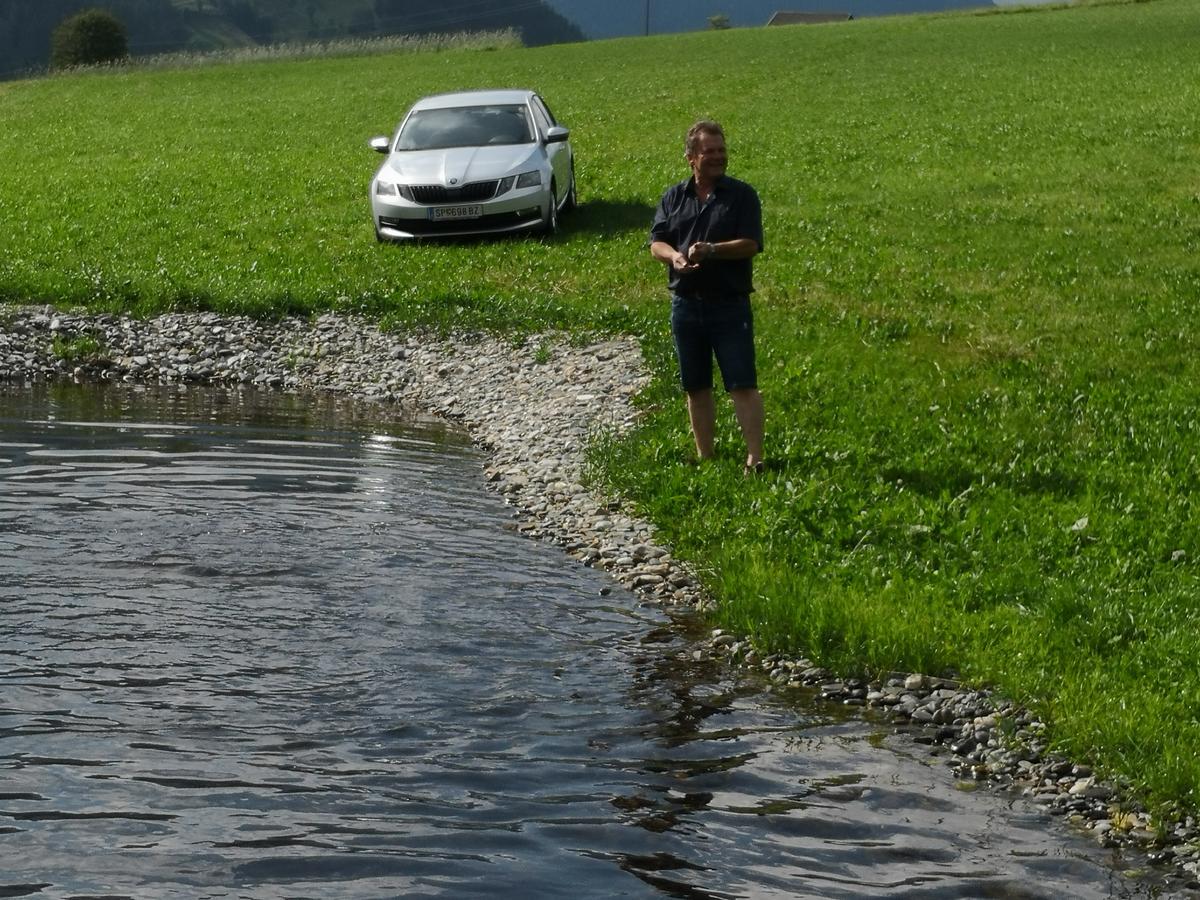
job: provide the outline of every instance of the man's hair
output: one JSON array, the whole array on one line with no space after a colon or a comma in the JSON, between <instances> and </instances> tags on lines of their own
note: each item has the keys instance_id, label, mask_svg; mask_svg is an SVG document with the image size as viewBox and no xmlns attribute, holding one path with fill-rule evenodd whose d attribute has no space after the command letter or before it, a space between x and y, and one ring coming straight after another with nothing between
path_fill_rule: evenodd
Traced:
<instances>
[{"instance_id":1,"label":"man's hair","mask_svg":"<svg viewBox=\"0 0 1200 900\"><path fill-rule=\"evenodd\" d=\"M689 157L694 156L698 148L702 135L716 135L724 138L724 133L721 125L711 120L698 120L688 131L685 142L685 154Z\"/></svg>"}]
</instances>

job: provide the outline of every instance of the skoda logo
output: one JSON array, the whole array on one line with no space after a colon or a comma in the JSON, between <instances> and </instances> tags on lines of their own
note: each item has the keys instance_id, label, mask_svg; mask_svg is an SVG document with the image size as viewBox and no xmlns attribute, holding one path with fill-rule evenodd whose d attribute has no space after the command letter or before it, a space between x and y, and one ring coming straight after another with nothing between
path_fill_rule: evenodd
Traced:
<instances>
[{"instance_id":1,"label":"skoda logo","mask_svg":"<svg viewBox=\"0 0 1200 900\"><path fill-rule=\"evenodd\" d=\"M458 179L454 178L450 178L450 184L453 185L458 183Z\"/></svg>"}]
</instances>

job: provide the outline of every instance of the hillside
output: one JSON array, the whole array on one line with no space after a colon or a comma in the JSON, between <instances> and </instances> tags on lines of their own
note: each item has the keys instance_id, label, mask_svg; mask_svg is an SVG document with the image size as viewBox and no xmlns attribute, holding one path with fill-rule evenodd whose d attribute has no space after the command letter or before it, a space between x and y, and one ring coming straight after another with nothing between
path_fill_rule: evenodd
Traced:
<instances>
[{"instance_id":1,"label":"hillside","mask_svg":"<svg viewBox=\"0 0 1200 900\"><path fill-rule=\"evenodd\" d=\"M990 6L993 0L627 0L614 4L603 4L590 0L546 0L561 14L579 25L588 38L595 39L646 34L673 33L706 29L710 15L726 14L733 26L751 27L764 25L774 12L781 10L812 12L838 11L852 15L856 18Z\"/></svg>"},{"instance_id":2,"label":"hillside","mask_svg":"<svg viewBox=\"0 0 1200 900\"><path fill-rule=\"evenodd\" d=\"M397 0L309 0L301 5L287 0L106 0L102 5L112 10L128 28L131 54L140 56L181 51L202 51L258 44L320 41L385 34L479 31L515 28L528 46L584 40L581 30L541 0ZM97 5L96 0L0 0L0 78L11 78L46 68L51 34L56 24L80 9Z\"/></svg>"}]
</instances>

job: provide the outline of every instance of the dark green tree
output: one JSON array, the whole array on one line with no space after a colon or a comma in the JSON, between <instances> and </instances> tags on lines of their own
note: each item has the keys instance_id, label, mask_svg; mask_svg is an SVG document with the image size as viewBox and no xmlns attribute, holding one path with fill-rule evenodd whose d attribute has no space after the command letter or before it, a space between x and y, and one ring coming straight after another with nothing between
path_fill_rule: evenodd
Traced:
<instances>
[{"instance_id":1,"label":"dark green tree","mask_svg":"<svg viewBox=\"0 0 1200 900\"><path fill-rule=\"evenodd\" d=\"M128 39L125 27L113 13L104 9L95 8L84 10L63 20L54 30L51 39L51 68L57 69L117 61L128 56Z\"/></svg>"}]
</instances>

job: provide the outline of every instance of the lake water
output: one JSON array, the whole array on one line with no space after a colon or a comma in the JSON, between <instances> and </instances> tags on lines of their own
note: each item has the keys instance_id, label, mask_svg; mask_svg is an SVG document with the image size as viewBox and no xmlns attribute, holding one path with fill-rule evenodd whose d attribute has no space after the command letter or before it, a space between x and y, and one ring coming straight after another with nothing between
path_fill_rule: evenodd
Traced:
<instances>
[{"instance_id":1,"label":"lake water","mask_svg":"<svg viewBox=\"0 0 1200 900\"><path fill-rule=\"evenodd\" d=\"M481 457L462 437L432 422L384 422L379 413L347 402L233 390L0 385L0 895L71 898L730 897L1154 897L1152 883L1120 876L1114 867L1133 865L1058 827L1032 805L992 793L958 791L946 767L901 735L814 701L799 707L717 663L694 660L692 627L636 600L601 574L515 532L508 508L482 488Z\"/></svg>"}]
</instances>

